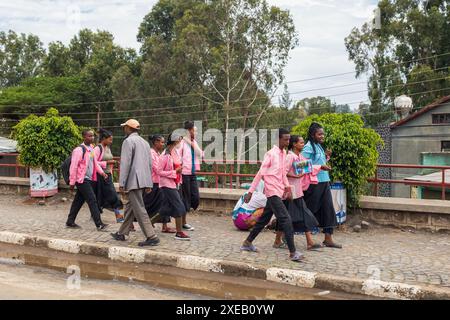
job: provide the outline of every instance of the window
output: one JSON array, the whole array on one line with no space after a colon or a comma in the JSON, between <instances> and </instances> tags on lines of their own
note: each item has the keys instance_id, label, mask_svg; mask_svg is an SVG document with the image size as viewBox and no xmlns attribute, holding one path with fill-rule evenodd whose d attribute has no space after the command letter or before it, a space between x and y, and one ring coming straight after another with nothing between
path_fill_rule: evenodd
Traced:
<instances>
[{"instance_id":1,"label":"window","mask_svg":"<svg viewBox=\"0 0 450 320\"><path fill-rule=\"evenodd\" d=\"M450 152L450 141L441 141L441 151L444 152Z\"/></svg>"},{"instance_id":2,"label":"window","mask_svg":"<svg viewBox=\"0 0 450 320\"><path fill-rule=\"evenodd\" d=\"M443 114L433 114L432 117L432 124L450 124L450 113L447 113Z\"/></svg>"}]
</instances>

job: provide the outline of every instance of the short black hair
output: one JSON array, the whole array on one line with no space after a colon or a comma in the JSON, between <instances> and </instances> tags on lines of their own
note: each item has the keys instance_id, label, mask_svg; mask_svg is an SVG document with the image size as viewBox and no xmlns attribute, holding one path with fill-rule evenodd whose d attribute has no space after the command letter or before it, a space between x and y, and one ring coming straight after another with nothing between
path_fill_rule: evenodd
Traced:
<instances>
[{"instance_id":1,"label":"short black hair","mask_svg":"<svg viewBox=\"0 0 450 320\"><path fill-rule=\"evenodd\" d=\"M281 128L277 131L279 131L279 139L280 139L284 136L282 135L290 134L290 131L286 129L282 128Z\"/></svg>"},{"instance_id":2,"label":"short black hair","mask_svg":"<svg viewBox=\"0 0 450 320\"><path fill-rule=\"evenodd\" d=\"M113 135L112 132L103 128L100 128L98 132L99 138L99 140L100 142L112 136Z\"/></svg>"},{"instance_id":3,"label":"short black hair","mask_svg":"<svg viewBox=\"0 0 450 320\"><path fill-rule=\"evenodd\" d=\"M156 135L150 135L148 138L149 142L153 145L154 145L154 143L161 140L162 138L163 140L163 136L159 134L154 134Z\"/></svg>"},{"instance_id":4,"label":"short black hair","mask_svg":"<svg viewBox=\"0 0 450 320\"><path fill-rule=\"evenodd\" d=\"M83 128L82 133L83 138L87 133L92 132L94 131L91 129L84 129Z\"/></svg>"},{"instance_id":5,"label":"short black hair","mask_svg":"<svg viewBox=\"0 0 450 320\"><path fill-rule=\"evenodd\" d=\"M193 121L185 121L184 124L184 129L189 130L193 128L194 128L195 125Z\"/></svg>"}]
</instances>

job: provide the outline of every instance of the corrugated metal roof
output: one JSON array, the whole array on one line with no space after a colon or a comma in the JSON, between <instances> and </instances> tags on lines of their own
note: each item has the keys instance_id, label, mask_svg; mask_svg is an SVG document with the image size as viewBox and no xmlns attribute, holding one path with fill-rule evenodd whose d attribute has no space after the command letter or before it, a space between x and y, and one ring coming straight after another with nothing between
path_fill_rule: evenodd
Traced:
<instances>
[{"instance_id":1,"label":"corrugated metal roof","mask_svg":"<svg viewBox=\"0 0 450 320\"><path fill-rule=\"evenodd\" d=\"M17 141L2 137L0 137L0 153L13 153L17 152Z\"/></svg>"}]
</instances>

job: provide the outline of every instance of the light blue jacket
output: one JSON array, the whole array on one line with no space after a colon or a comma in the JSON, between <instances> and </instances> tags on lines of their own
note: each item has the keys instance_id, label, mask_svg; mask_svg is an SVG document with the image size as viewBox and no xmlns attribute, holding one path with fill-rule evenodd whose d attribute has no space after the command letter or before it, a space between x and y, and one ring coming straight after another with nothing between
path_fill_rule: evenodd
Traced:
<instances>
[{"instance_id":1,"label":"light blue jacket","mask_svg":"<svg viewBox=\"0 0 450 320\"><path fill-rule=\"evenodd\" d=\"M327 162L326 156L325 152L320 144L314 143L316 151L316 153L314 153L314 152L311 141L308 141L308 142L304 147L302 151L302 155L306 158L310 159L311 160L313 165L325 165ZM321 170L317 176L318 180L319 183L324 182L329 182L330 180L329 174L328 171L322 170Z\"/></svg>"}]
</instances>

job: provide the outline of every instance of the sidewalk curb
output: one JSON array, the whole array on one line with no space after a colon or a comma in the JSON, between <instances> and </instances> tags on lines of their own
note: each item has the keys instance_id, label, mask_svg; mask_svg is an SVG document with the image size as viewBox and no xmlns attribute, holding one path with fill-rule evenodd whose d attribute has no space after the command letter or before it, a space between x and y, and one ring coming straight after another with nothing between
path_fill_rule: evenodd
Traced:
<instances>
[{"instance_id":1,"label":"sidewalk curb","mask_svg":"<svg viewBox=\"0 0 450 320\"><path fill-rule=\"evenodd\" d=\"M219 260L196 256L174 254L136 248L103 245L63 239L56 239L3 231L0 234L0 242L10 244L35 247L41 247L74 254L82 254L103 257L115 261L138 263L145 263L208 272L212 272L232 276L243 276L307 288L312 288L324 290L331 290L377 297L407 300L426 299L450 299L450 289L433 286L412 285L403 283L388 282L370 279L364 280L298 270L275 268L266 268L245 263Z\"/></svg>"}]
</instances>

